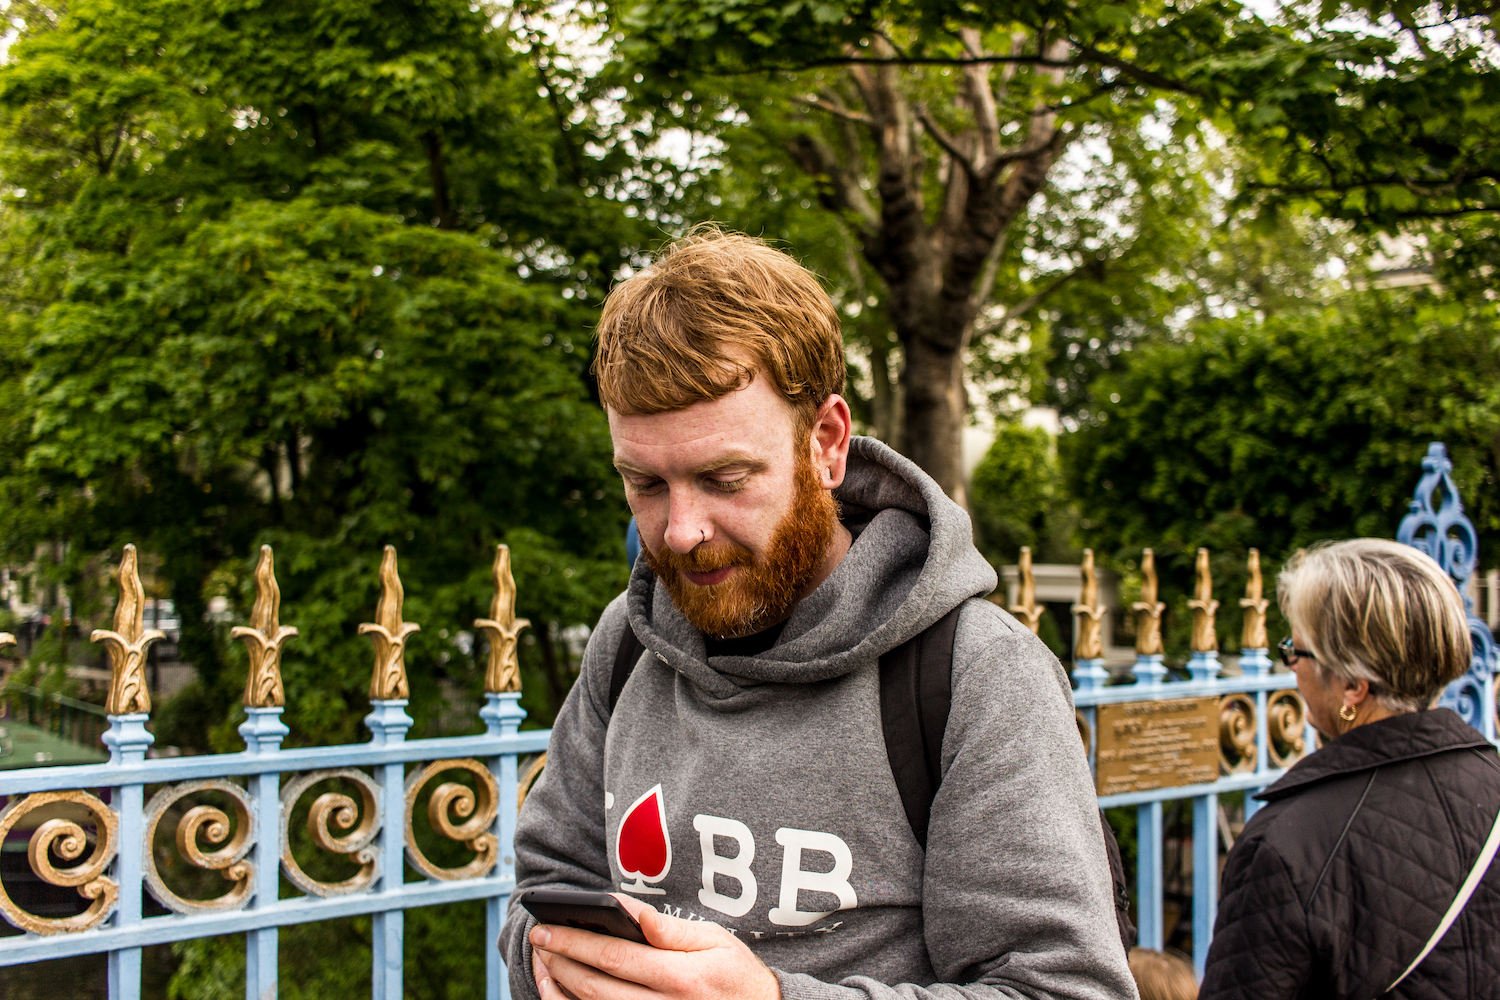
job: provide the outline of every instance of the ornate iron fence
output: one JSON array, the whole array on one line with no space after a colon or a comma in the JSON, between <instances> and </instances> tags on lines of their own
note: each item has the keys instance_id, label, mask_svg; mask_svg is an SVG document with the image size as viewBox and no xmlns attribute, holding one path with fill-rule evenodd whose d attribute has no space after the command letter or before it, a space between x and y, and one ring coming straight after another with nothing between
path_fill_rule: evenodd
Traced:
<instances>
[{"instance_id":1,"label":"ornate iron fence","mask_svg":"<svg viewBox=\"0 0 1500 1000\"><path fill-rule=\"evenodd\" d=\"M1221 676L1208 550L1198 549L1188 681L1169 681L1163 663L1157 583L1151 550L1144 551L1142 599L1135 604L1137 642L1133 677L1113 677L1105 668L1098 624L1102 616L1091 551L1084 554L1080 600L1072 609L1077 618L1074 671L1079 728L1096 778L1101 807L1136 806L1138 924L1141 946L1160 949L1164 942L1163 804L1184 799L1192 801L1192 936L1195 967L1202 975L1217 907L1221 821L1219 796L1244 794L1244 818L1248 821L1259 806L1250 795L1275 781L1318 743L1292 675L1273 671L1265 625L1266 600L1257 550L1250 550L1238 676ZM1469 584L1478 564L1477 535L1462 506L1443 444L1433 443L1423 461L1423 473L1396 537L1430 554L1450 575L1467 604L1474 651L1470 672L1450 686L1441 700L1492 741L1496 741L1495 676L1500 660L1490 628L1475 615ZM1029 553L1022 552L1020 604L1010 610L1034 628L1042 611L1029 594Z\"/></svg>"},{"instance_id":2,"label":"ornate iron fence","mask_svg":"<svg viewBox=\"0 0 1500 1000\"><path fill-rule=\"evenodd\" d=\"M490 615L474 624L490 637L482 735L406 741L410 726L403 645L419 625L402 620L402 591L394 548L385 549L376 621L359 627L376 645L368 744L283 749L281 649L297 630L279 624L279 596L269 546L261 550L252 623L232 630L250 652L242 753L148 760L150 700L144 673L146 651L163 633L144 627L135 548L127 545L119 573L121 592L112 630L96 630L92 639L106 644L111 662L106 764L0 772L0 794L10 799L0 816L0 837L26 837L29 866L43 883L76 889L81 901L71 916L41 916L18 905L0 883L0 916L26 933L0 940L0 966L107 951L110 998L139 997L142 946L240 932L246 934L246 997L273 1000L277 993L277 929L285 925L367 914L373 919L373 995L379 1000L400 1000L404 909L479 898L486 902L486 997L507 997L505 971L494 943L514 880L512 840L517 809L517 758L546 749L548 731L521 733L516 638L527 622L516 618L508 549L499 547L494 566L496 589ZM335 879L321 865L294 852L291 817L315 791L305 822L312 848L324 857L345 859L345 876ZM205 899L186 895L168 867L222 874L227 891ZM468 860L444 866L422 842L455 844ZM165 865L153 847L170 830L177 863ZM164 916L143 916L143 891L171 912ZM277 898L282 873L303 894ZM408 867L422 878L406 882Z\"/></svg>"}]
</instances>

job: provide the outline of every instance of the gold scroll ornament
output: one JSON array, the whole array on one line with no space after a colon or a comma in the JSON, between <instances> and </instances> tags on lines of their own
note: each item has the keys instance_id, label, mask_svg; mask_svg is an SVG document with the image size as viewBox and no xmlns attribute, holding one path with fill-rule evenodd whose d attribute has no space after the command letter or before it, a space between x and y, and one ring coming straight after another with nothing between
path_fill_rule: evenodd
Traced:
<instances>
[{"instance_id":1,"label":"gold scroll ornament","mask_svg":"<svg viewBox=\"0 0 1500 1000\"><path fill-rule=\"evenodd\" d=\"M162 630L143 628L144 592L138 575L137 550L133 544L127 544L118 571L120 598L114 614L114 630L95 629L91 634L91 641L106 644L111 670L111 682L105 710L112 715L143 714L150 712L151 704L145 673L146 652L150 644L166 637Z\"/></svg>"},{"instance_id":2,"label":"gold scroll ornament","mask_svg":"<svg viewBox=\"0 0 1500 1000\"><path fill-rule=\"evenodd\" d=\"M404 594L397 570L397 555L394 546L386 545L380 568L381 592L376 611L376 622L359 624L359 634L370 634L375 647L376 659L369 695L372 700L392 700L408 698L409 690L404 663L404 651L406 639L421 628L418 624L402 621Z\"/></svg>"},{"instance_id":3,"label":"gold scroll ornament","mask_svg":"<svg viewBox=\"0 0 1500 1000\"><path fill-rule=\"evenodd\" d=\"M280 669L282 648L286 640L299 634L297 628L279 625L280 592L274 573L273 551L269 545L262 545L255 573L257 594L251 615L251 626L234 626L231 635L244 641L249 655L249 671L242 704L248 708L281 707L285 701Z\"/></svg>"},{"instance_id":4,"label":"gold scroll ornament","mask_svg":"<svg viewBox=\"0 0 1500 1000\"><path fill-rule=\"evenodd\" d=\"M1306 749L1306 707L1299 693L1294 688L1275 692L1268 697L1267 714L1269 763L1276 768L1286 768L1302 756Z\"/></svg>"},{"instance_id":5,"label":"gold scroll ornament","mask_svg":"<svg viewBox=\"0 0 1500 1000\"><path fill-rule=\"evenodd\" d=\"M1240 600L1240 606L1245 609L1242 632L1241 646L1243 650L1268 648L1268 642L1265 624L1269 601L1263 597L1263 582L1260 564L1260 554L1257 548L1250 548L1248 559L1248 577L1245 597Z\"/></svg>"},{"instance_id":6,"label":"gold scroll ornament","mask_svg":"<svg viewBox=\"0 0 1500 1000\"><path fill-rule=\"evenodd\" d=\"M373 843L382 825L381 785L358 768L336 768L300 774L282 789L280 814L283 872L292 883L309 894L325 898L351 894L366 890L375 880L381 847ZM357 872L340 882L325 882L308 875L296 860L288 834L291 815L300 797L316 784L338 778L355 785L360 795L360 803L341 792L330 791L317 796L307 815L306 828L315 845L325 851L343 855L360 866ZM333 825L349 832L341 836L333 834Z\"/></svg>"},{"instance_id":7,"label":"gold scroll ornament","mask_svg":"<svg viewBox=\"0 0 1500 1000\"><path fill-rule=\"evenodd\" d=\"M1220 772L1219 699L1213 696L1101 705L1097 710L1096 782L1098 795L1105 795L1215 782Z\"/></svg>"},{"instance_id":8,"label":"gold scroll ornament","mask_svg":"<svg viewBox=\"0 0 1500 1000\"><path fill-rule=\"evenodd\" d=\"M1009 612L1028 627L1034 634L1038 632L1040 619L1044 609L1035 599L1035 582L1032 564L1032 552L1030 547L1021 547L1018 561L1019 603L1009 608Z\"/></svg>"},{"instance_id":9,"label":"gold scroll ornament","mask_svg":"<svg viewBox=\"0 0 1500 1000\"><path fill-rule=\"evenodd\" d=\"M482 877L493 869L498 860L498 841L491 829L497 816L498 804L498 783L487 767L473 759L446 759L432 762L408 776L405 786L405 853L408 863L431 878L442 880L459 880ZM415 807L421 789L438 773L460 769L473 776L475 788L454 782L444 782L436 788L429 799L427 813L432 828L445 838L465 843L477 855L465 865L455 868L442 868L426 857L416 842L413 826Z\"/></svg>"},{"instance_id":10,"label":"gold scroll ornament","mask_svg":"<svg viewBox=\"0 0 1500 1000\"><path fill-rule=\"evenodd\" d=\"M254 808L249 793L226 779L212 778L184 782L164 787L153 796L145 810L145 876L147 889L156 900L173 911L186 914L243 908L249 901L254 883L254 865L246 857L254 843ZM182 798L206 791L219 793L230 799L235 814L231 828L231 818L221 809L208 805L194 805L176 819L175 842L179 856L196 868L218 872L232 885L228 893L209 899L189 899L179 895L167 886L161 875L152 846L159 826ZM200 837L209 843L224 845L205 853L199 845Z\"/></svg>"},{"instance_id":11,"label":"gold scroll ornament","mask_svg":"<svg viewBox=\"0 0 1500 1000\"><path fill-rule=\"evenodd\" d=\"M83 913L67 918L43 918L20 908L0 885L0 914L16 928L43 935L81 931L95 927L110 916L118 897L118 884L104 874L118 851L118 820L114 812L98 798L82 789L14 796L0 815L0 841L4 841L30 813L39 813L43 818L29 838L27 856L31 868L38 878L51 885L76 888L81 896L93 902ZM82 864L60 870L51 863L54 854L69 862L82 856L88 845L88 837L82 825L85 821L95 827L93 851Z\"/></svg>"},{"instance_id":12,"label":"gold scroll ornament","mask_svg":"<svg viewBox=\"0 0 1500 1000\"><path fill-rule=\"evenodd\" d=\"M1215 625L1215 614L1220 604L1212 596L1212 583L1208 548L1199 548L1197 552L1194 597L1187 603L1193 614L1192 652L1217 652L1218 646Z\"/></svg>"},{"instance_id":13,"label":"gold scroll ornament","mask_svg":"<svg viewBox=\"0 0 1500 1000\"><path fill-rule=\"evenodd\" d=\"M1160 626L1162 614L1166 605L1158 600L1159 585L1152 549L1148 548L1143 551L1141 571L1143 579L1140 600L1131 606L1137 617L1135 652L1143 656L1163 654Z\"/></svg>"},{"instance_id":14,"label":"gold scroll ornament","mask_svg":"<svg viewBox=\"0 0 1500 1000\"><path fill-rule=\"evenodd\" d=\"M1256 715L1255 702L1251 696L1241 693L1225 695L1219 702L1219 742L1221 758L1220 767L1224 774L1253 771L1256 766Z\"/></svg>"},{"instance_id":15,"label":"gold scroll ornament","mask_svg":"<svg viewBox=\"0 0 1500 1000\"><path fill-rule=\"evenodd\" d=\"M517 652L517 644L520 631L529 625L528 619L517 619L515 615L516 587L511 570L509 547L501 543L497 547L493 570L495 592L491 602L489 618L475 620L473 625L487 635L489 648L484 687L486 693L518 692L522 689Z\"/></svg>"},{"instance_id":16,"label":"gold scroll ornament","mask_svg":"<svg viewBox=\"0 0 1500 1000\"><path fill-rule=\"evenodd\" d=\"M1093 549L1085 549L1080 569L1082 582L1079 602L1073 605L1071 610L1077 618L1077 638L1075 644L1075 658L1081 660L1103 658L1103 649L1101 631L1101 621L1103 610L1099 605L1098 586Z\"/></svg>"}]
</instances>

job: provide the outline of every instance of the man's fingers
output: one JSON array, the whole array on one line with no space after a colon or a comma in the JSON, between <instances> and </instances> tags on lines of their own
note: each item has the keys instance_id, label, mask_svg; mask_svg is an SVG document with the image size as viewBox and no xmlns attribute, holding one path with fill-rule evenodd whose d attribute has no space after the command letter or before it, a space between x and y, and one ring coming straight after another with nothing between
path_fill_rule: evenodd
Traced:
<instances>
[{"instance_id":1,"label":"man's fingers","mask_svg":"<svg viewBox=\"0 0 1500 1000\"><path fill-rule=\"evenodd\" d=\"M651 990L634 982L614 977L592 966L561 955L551 955L549 965L550 978L564 993L580 1000L656 1000L656 994ZM544 993L541 1000L550 1000Z\"/></svg>"},{"instance_id":2,"label":"man's fingers","mask_svg":"<svg viewBox=\"0 0 1500 1000\"><path fill-rule=\"evenodd\" d=\"M659 949L682 952L707 950L725 944L727 932L717 924L709 921L690 921L649 910L637 917L648 943Z\"/></svg>"},{"instance_id":3,"label":"man's fingers","mask_svg":"<svg viewBox=\"0 0 1500 1000\"><path fill-rule=\"evenodd\" d=\"M559 976L559 961L569 960L599 970L616 978L638 983L651 980L660 970L660 952L652 947L609 936L567 927L540 925L532 930L532 949L546 951L546 966L555 979Z\"/></svg>"},{"instance_id":4,"label":"man's fingers","mask_svg":"<svg viewBox=\"0 0 1500 1000\"><path fill-rule=\"evenodd\" d=\"M611 893L613 897L619 900L631 917L639 923L643 912L656 912L654 907L643 901L622 893Z\"/></svg>"}]
</instances>

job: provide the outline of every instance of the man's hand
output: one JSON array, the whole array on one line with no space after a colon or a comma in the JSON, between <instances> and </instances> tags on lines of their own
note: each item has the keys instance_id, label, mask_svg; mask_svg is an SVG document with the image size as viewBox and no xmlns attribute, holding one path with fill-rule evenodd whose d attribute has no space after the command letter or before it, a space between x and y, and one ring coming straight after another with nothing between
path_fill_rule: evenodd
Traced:
<instances>
[{"instance_id":1,"label":"man's hand","mask_svg":"<svg viewBox=\"0 0 1500 1000\"><path fill-rule=\"evenodd\" d=\"M779 984L774 974L736 937L715 923L680 919L658 913L652 907L630 896L615 894L641 927L651 947L581 930L553 925L538 925L529 933L533 951L533 973L542 1000L652 1000L655 996L686 999L721 998L728 1000L780 1000Z\"/></svg>"}]
</instances>

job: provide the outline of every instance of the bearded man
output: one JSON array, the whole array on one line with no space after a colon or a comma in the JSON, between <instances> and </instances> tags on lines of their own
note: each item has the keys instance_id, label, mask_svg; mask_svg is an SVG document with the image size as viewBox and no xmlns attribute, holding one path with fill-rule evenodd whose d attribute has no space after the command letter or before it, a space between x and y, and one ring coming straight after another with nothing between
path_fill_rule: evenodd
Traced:
<instances>
[{"instance_id":1,"label":"bearded man","mask_svg":"<svg viewBox=\"0 0 1500 1000\"><path fill-rule=\"evenodd\" d=\"M611 292L598 327L596 371L619 469L643 548L626 591L604 611L553 731L545 770L522 807L515 838L517 885L614 892L640 924L650 947L563 926L541 926L513 902L501 940L515 997L647 1000L652 996L775 999L1135 997L1118 928L1092 784L1076 731L1069 682L1055 657L1023 626L984 598L997 576L973 546L969 518L917 467L874 439L852 437L838 316L818 281L792 259L756 240L709 231L689 236ZM925 828L912 825L882 735L881 657L952 619L951 706L941 733L941 773Z\"/></svg>"}]
</instances>

